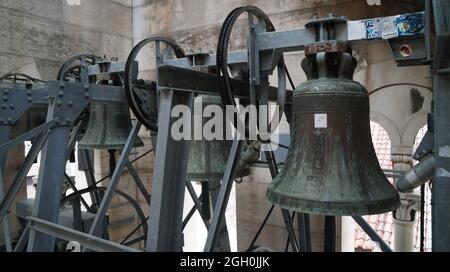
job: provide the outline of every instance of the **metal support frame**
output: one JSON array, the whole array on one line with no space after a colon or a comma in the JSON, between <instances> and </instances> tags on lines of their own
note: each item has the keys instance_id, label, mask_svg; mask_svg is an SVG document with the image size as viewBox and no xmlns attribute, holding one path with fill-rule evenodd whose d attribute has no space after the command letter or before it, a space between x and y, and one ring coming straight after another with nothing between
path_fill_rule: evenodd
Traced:
<instances>
[{"instance_id":1,"label":"metal support frame","mask_svg":"<svg viewBox=\"0 0 450 272\"><path fill-rule=\"evenodd\" d=\"M104 195L99 208L97 212L93 223L89 231L89 234L99 237L103 235L102 230L103 232L102 223L104 222L107 210L112 199L112 196L115 189L116 188L124 168L127 164L129 154L134 144L137 135L141 126L141 122L136 122L133 126L123 149L122 150L119 160L115 168L112 176L110 181L109 181L107 189Z\"/></svg>"},{"instance_id":2,"label":"metal support frame","mask_svg":"<svg viewBox=\"0 0 450 272\"><path fill-rule=\"evenodd\" d=\"M51 237L57 237L64 240L69 241L76 241L80 243L80 245L93 250L103 252L141 252L133 248L129 247L106 240L66 227L48 221L33 217L28 217L29 224L29 228L31 233L36 232L41 234L45 234Z\"/></svg>"},{"instance_id":3,"label":"metal support frame","mask_svg":"<svg viewBox=\"0 0 450 272\"><path fill-rule=\"evenodd\" d=\"M171 115L172 108L176 105L185 105L191 109L193 102L193 93L183 93L169 89L161 89L160 96L160 104L158 122L158 132L156 150L156 154L152 187L152 196L150 208L149 228L146 247L147 251L181 251L183 245L182 230L182 215L184 200L185 185L189 147L189 141L182 140L178 141L174 140L171 135L172 124L176 121Z\"/></svg>"},{"instance_id":4,"label":"metal support frame","mask_svg":"<svg viewBox=\"0 0 450 272\"><path fill-rule=\"evenodd\" d=\"M450 34L448 33L437 36L436 44L434 72L434 86L433 99L434 103L433 116L434 122L433 126L434 130L434 151L436 163L435 177L432 182L432 247L433 251L450 251L450 132L450 108L448 104L450 100Z\"/></svg>"},{"instance_id":5,"label":"metal support frame","mask_svg":"<svg viewBox=\"0 0 450 272\"><path fill-rule=\"evenodd\" d=\"M235 171L236 171L242 150L244 145L244 141L240 139L240 135L236 132L235 138L232 145L222 181L222 184L220 190L214 210L212 219L204 249L204 252L212 252L215 248L219 239L220 234L222 226L225 220L225 212L229 197L233 184Z\"/></svg>"}]
</instances>

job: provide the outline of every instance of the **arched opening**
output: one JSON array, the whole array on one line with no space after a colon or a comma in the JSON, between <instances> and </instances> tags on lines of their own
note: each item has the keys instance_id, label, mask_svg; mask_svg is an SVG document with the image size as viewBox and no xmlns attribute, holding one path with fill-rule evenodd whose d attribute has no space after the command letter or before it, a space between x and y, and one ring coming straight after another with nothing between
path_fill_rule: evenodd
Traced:
<instances>
[{"instance_id":1,"label":"arched opening","mask_svg":"<svg viewBox=\"0 0 450 272\"><path fill-rule=\"evenodd\" d=\"M388 133L382 126L375 122L371 121L370 123L373 146L380 165L382 169L393 169L391 158L391 142ZM389 213L364 216L365 219L378 234L388 245L392 245L393 239L393 221L392 214L390 211ZM375 242L356 224L355 230L354 243L355 251L364 252L379 251L379 248ZM393 178L388 179L393 183Z\"/></svg>"}]
</instances>

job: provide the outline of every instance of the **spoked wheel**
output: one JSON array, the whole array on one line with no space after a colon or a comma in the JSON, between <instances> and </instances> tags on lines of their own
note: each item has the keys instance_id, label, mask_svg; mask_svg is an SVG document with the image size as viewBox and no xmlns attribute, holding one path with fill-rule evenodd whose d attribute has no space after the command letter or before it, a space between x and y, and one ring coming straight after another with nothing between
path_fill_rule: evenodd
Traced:
<instances>
[{"instance_id":1,"label":"spoked wheel","mask_svg":"<svg viewBox=\"0 0 450 272\"><path fill-rule=\"evenodd\" d=\"M155 81L140 79L136 59L141 50L146 46L154 42L155 58L160 57L161 44L165 45L166 54L170 57L174 54L176 58L181 58L185 56L184 52L178 44L172 39L165 37L150 37L137 44L132 50L128 57L126 64L124 76L124 85L130 108L136 117L144 126L153 131L157 131L157 116L156 85Z\"/></svg>"},{"instance_id":2,"label":"spoked wheel","mask_svg":"<svg viewBox=\"0 0 450 272\"><path fill-rule=\"evenodd\" d=\"M145 243L148 229L147 219L138 202L133 197L122 191L116 189L113 194L112 201L107 213L107 219L104 225L104 238L116 243L119 243L126 246L137 247L146 246L141 243ZM98 208L98 203L89 204L91 195L96 193L102 195L107 189L107 187L96 187L94 188L88 188L77 191L63 197L61 201L61 207L72 207L74 215L78 212L79 215L83 211L82 219L88 218L84 222L76 221L74 216L74 223L73 228L80 231L89 232L90 224Z\"/></svg>"},{"instance_id":3,"label":"spoked wheel","mask_svg":"<svg viewBox=\"0 0 450 272\"><path fill-rule=\"evenodd\" d=\"M64 81L73 80L77 81L81 81L82 74L82 70L86 68L86 65L92 65L96 63L100 58L94 55L90 54L83 54L77 55L72 57L65 62L60 68L57 76L57 80Z\"/></svg>"},{"instance_id":4,"label":"spoked wheel","mask_svg":"<svg viewBox=\"0 0 450 272\"><path fill-rule=\"evenodd\" d=\"M234 93L231 82L231 76L228 70L228 52L230 39L233 27L237 20L243 13L248 13L249 25L252 32L259 27L260 31L265 31L270 32L275 30L274 26L267 15L263 11L256 7L252 6L245 6L237 8L230 13L225 20L222 26L219 36L217 48L216 62L217 66L219 86L220 92L224 106L231 105L236 105ZM279 112L278 119L272 118L268 124L277 123L282 119L282 114L285 110L286 90L286 75L291 83L291 87L295 89L295 87L286 68L283 56L281 55L278 59L276 65L278 76L278 84L277 103ZM267 101L256 101L257 93L250 93L250 103L256 106L261 105L267 105ZM250 69L248 73L244 73L245 76L240 79L246 80L256 84L254 76L250 74ZM244 122L244 120L237 119L238 122ZM248 129L246 126L246 131L248 134ZM276 127L271 130L275 131ZM253 34L250 32L249 36Z\"/></svg>"},{"instance_id":5,"label":"spoked wheel","mask_svg":"<svg viewBox=\"0 0 450 272\"><path fill-rule=\"evenodd\" d=\"M5 75L1 77L0 76L0 80L10 81L15 82L22 82L35 84L38 83L43 83L47 82L40 79L35 78L26 74L20 73L9 73Z\"/></svg>"}]
</instances>

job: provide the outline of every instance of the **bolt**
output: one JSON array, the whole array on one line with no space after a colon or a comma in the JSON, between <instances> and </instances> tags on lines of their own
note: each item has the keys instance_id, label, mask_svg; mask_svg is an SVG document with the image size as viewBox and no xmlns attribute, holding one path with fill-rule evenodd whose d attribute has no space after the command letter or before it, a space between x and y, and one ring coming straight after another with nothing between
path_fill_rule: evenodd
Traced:
<instances>
[{"instance_id":1,"label":"bolt","mask_svg":"<svg viewBox=\"0 0 450 272\"><path fill-rule=\"evenodd\" d=\"M250 29L253 30L255 29L255 25L251 24L253 25L250 25Z\"/></svg>"},{"instance_id":2,"label":"bolt","mask_svg":"<svg viewBox=\"0 0 450 272\"><path fill-rule=\"evenodd\" d=\"M64 93L63 91L59 91L58 94L61 98L62 97Z\"/></svg>"},{"instance_id":3,"label":"bolt","mask_svg":"<svg viewBox=\"0 0 450 272\"><path fill-rule=\"evenodd\" d=\"M65 88L63 87L65 87L63 83L60 83L60 88L63 89Z\"/></svg>"},{"instance_id":4,"label":"bolt","mask_svg":"<svg viewBox=\"0 0 450 272\"><path fill-rule=\"evenodd\" d=\"M9 122L7 123L12 123L12 118L10 116L7 121Z\"/></svg>"},{"instance_id":5,"label":"bolt","mask_svg":"<svg viewBox=\"0 0 450 272\"><path fill-rule=\"evenodd\" d=\"M5 95L9 94L9 90L5 89L4 92L4 94L7 94Z\"/></svg>"},{"instance_id":6,"label":"bolt","mask_svg":"<svg viewBox=\"0 0 450 272\"><path fill-rule=\"evenodd\" d=\"M58 107L62 105L62 101L60 99L59 101L58 99L57 104Z\"/></svg>"},{"instance_id":7,"label":"bolt","mask_svg":"<svg viewBox=\"0 0 450 272\"><path fill-rule=\"evenodd\" d=\"M8 97L7 96L3 96L3 101L7 101L8 99Z\"/></svg>"},{"instance_id":8,"label":"bolt","mask_svg":"<svg viewBox=\"0 0 450 272\"><path fill-rule=\"evenodd\" d=\"M32 94L30 90L28 90L27 93L29 96Z\"/></svg>"},{"instance_id":9,"label":"bolt","mask_svg":"<svg viewBox=\"0 0 450 272\"><path fill-rule=\"evenodd\" d=\"M70 118L66 118L65 121L68 125L70 122Z\"/></svg>"},{"instance_id":10,"label":"bolt","mask_svg":"<svg viewBox=\"0 0 450 272\"><path fill-rule=\"evenodd\" d=\"M14 109L15 108L14 104L10 104L10 109Z\"/></svg>"},{"instance_id":11,"label":"bolt","mask_svg":"<svg viewBox=\"0 0 450 272\"><path fill-rule=\"evenodd\" d=\"M71 101L68 102L69 107L72 107L73 106L73 102Z\"/></svg>"},{"instance_id":12,"label":"bolt","mask_svg":"<svg viewBox=\"0 0 450 272\"><path fill-rule=\"evenodd\" d=\"M251 80L252 82L256 82L256 77L252 77Z\"/></svg>"},{"instance_id":13,"label":"bolt","mask_svg":"<svg viewBox=\"0 0 450 272\"><path fill-rule=\"evenodd\" d=\"M28 99L28 102L32 103L30 102L32 102L32 98L30 96Z\"/></svg>"},{"instance_id":14,"label":"bolt","mask_svg":"<svg viewBox=\"0 0 450 272\"><path fill-rule=\"evenodd\" d=\"M85 90L88 90L89 89L89 85L85 84L84 87Z\"/></svg>"},{"instance_id":15,"label":"bolt","mask_svg":"<svg viewBox=\"0 0 450 272\"><path fill-rule=\"evenodd\" d=\"M85 93L85 98L88 99L90 98L90 96L88 92Z\"/></svg>"},{"instance_id":16,"label":"bolt","mask_svg":"<svg viewBox=\"0 0 450 272\"><path fill-rule=\"evenodd\" d=\"M7 105L6 107L6 104L2 104L1 108L2 106L2 109L6 109Z\"/></svg>"}]
</instances>

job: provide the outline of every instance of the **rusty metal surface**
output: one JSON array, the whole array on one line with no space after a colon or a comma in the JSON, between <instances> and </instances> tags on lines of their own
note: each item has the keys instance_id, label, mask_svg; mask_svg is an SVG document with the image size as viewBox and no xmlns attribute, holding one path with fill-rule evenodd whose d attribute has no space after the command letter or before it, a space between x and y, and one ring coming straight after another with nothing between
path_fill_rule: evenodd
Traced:
<instances>
[{"instance_id":1,"label":"rusty metal surface","mask_svg":"<svg viewBox=\"0 0 450 272\"><path fill-rule=\"evenodd\" d=\"M334 40L330 41L318 42L310 44L305 47L305 55L309 55L314 54L321 52L346 52L348 51L348 47L346 42Z\"/></svg>"}]
</instances>

